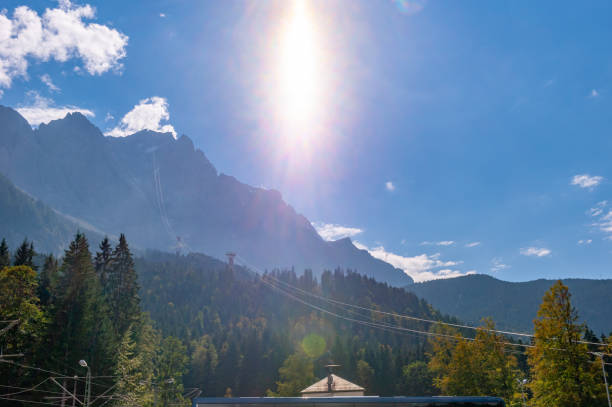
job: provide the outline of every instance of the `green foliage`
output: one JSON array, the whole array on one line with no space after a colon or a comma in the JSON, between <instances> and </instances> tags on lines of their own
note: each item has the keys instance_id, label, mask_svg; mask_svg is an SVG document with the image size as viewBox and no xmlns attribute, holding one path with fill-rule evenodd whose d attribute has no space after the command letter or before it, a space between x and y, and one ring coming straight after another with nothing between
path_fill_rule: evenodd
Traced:
<instances>
[{"instance_id":1,"label":"green foliage","mask_svg":"<svg viewBox=\"0 0 612 407\"><path fill-rule=\"evenodd\" d=\"M0 243L0 270L4 268L5 267L10 266L10 254L8 246L5 238L2 238L1 242Z\"/></svg>"},{"instance_id":2,"label":"green foliage","mask_svg":"<svg viewBox=\"0 0 612 407\"><path fill-rule=\"evenodd\" d=\"M37 285L35 272L30 267L23 265L6 267L0 270L0 320L5 321L18 320L17 324L0 335L0 350L4 353L21 353L37 345L39 341L46 322L39 303L39 299L36 292ZM4 322L2 328L9 327Z\"/></svg>"},{"instance_id":3,"label":"green foliage","mask_svg":"<svg viewBox=\"0 0 612 407\"><path fill-rule=\"evenodd\" d=\"M183 389L182 378L187 369L187 365L188 359L185 345L177 338L170 336L162 340L161 348L156 369L156 380L161 402L163 406L167 406L170 402L181 402L183 399L182 395Z\"/></svg>"},{"instance_id":4,"label":"green foliage","mask_svg":"<svg viewBox=\"0 0 612 407\"><path fill-rule=\"evenodd\" d=\"M529 350L529 364L531 368L533 378L530 384L533 395L532 404L537 407L554 405L559 407L603 405L605 394L605 390L601 384L601 370L597 363L593 363L586 344L579 343L585 327L577 323L578 315L571 303L571 296L567 287L559 280L545 294L535 322L535 346Z\"/></svg>"},{"instance_id":5,"label":"green foliage","mask_svg":"<svg viewBox=\"0 0 612 407\"><path fill-rule=\"evenodd\" d=\"M300 391L307 387L315 381L313 360L303 352L296 352L287 358L279 369L280 380L276 382L277 392L268 391L268 396L275 397L287 397L300 396Z\"/></svg>"},{"instance_id":6,"label":"green foliage","mask_svg":"<svg viewBox=\"0 0 612 407\"><path fill-rule=\"evenodd\" d=\"M33 263L33 258L35 255L34 247L32 242L28 243L27 239L24 239L22 243L17 250L15 254L14 264L15 266L24 265L29 267L35 270L36 268Z\"/></svg>"},{"instance_id":7,"label":"green foliage","mask_svg":"<svg viewBox=\"0 0 612 407\"><path fill-rule=\"evenodd\" d=\"M43 268L39 276L38 293L40 300L42 306L47 306L51 304L52 300L52 295L56 290L56 286L58 282L59 274L59 264L56 258L52 254L45 257Z\"/></svg>"},{"instance_id":8,"label":"green foliage","mask_svg":"<svg viewBox=\"0 0 612 407\"><path fill-rule=\"evenodd\" d=\"M410 396L430 396L437 395L438 391L434 385L434 379L433 372L428 367L427 363L424 361L415 361L403 367L402 371L403 375L403 394Z\"/></svg>"}]
</instances>

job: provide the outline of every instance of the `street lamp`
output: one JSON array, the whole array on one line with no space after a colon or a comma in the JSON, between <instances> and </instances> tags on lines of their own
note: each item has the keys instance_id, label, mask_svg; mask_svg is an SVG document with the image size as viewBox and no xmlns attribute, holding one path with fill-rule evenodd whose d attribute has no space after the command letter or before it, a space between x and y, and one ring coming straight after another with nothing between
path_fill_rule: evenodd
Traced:
<instances>
[{"instance_id":1,"label":"street lamp","mask_svg":"<svg viewBox=\"0 0 612 407\"><path fill-rule=\"evenodd\" d=\"M90 400L91 386L91 372L90 368L85 360L82 359L78 362L81 367L83 367L87 368L86 384L85 393L85 400L84 407L89 407Z\"/></svg>"}]
</instances>

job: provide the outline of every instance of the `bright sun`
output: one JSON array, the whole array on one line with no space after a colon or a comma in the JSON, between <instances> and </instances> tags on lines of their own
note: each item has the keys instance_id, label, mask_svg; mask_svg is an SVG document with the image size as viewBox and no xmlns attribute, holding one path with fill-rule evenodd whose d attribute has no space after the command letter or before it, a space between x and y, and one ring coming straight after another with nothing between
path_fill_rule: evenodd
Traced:
<instances>
[{"instance_id":1,"label":"bright sun","mask_svg":"<svg viewBox=\"0 0 612 407\"><path fill-rule=\"evenodd\" d=\"M305 0L294 0L292 9L282 34L279 80L280 78L279 97L280 108L285 129L295 136L308 132L308 128L316 118L317 107L320 102L320 84L321 76L319 70L320 58L314 24Z\"/></svg>"}]
</instances>

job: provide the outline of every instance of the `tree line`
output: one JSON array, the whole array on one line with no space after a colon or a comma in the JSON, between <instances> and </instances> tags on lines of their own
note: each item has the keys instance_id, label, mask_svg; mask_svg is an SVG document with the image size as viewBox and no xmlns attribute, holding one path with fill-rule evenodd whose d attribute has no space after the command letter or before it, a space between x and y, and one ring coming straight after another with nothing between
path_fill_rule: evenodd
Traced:
<instances>
[{"instance_id":1,"label":"tree line","mask_svg":"<svg viewBox=\"0 0 612 407\"><path fill-rule=\"evenodd\" d=\"M71 376L85 374L77 361L86 360L98 385L91 390L96 397L112 386L110 393L98 399L97 404L152 406L186 403L185 397L190 389L199 389L203 396L294 396L325 374L324 365L332 361L343 366L336 373L366 388L368 395L487 395L503 397L509 405L556 406L580 406L605 405L605 392L600 361L593 352L611 353L610 339L599 338L579 323L568 289L559 281L546 293L534 325L534 338L522 341L495 331L494 321L486 320L476 331L418 320L403 320L396 313L458 325L460 321L442 314L411 293L348 270L325 271L317 280L309 269L298 276L294 270L273 271L261 276L239 266L232 267L202 254L181 255L150 251L134 259L123 234L114 248L105 238L93 256L86 238L79 233L61 258L37 255L31 242L24 241L11 256L4 241L0 243L0 321L20 320L18 324L0 336L2 354L24 353L23 357L0 362L0 385L26 389L48 379L51 370L68 387L76 383L78 394L84 393L84 381L71 382ZM293 294L308 303L343 316L375 322L380 326L359 324L310 308L267 283L266 279L294 287ZM44 402L50 393L26 392L8 397ZM354 311L320 300L327 298L363 307ZM422 335L379 328L383 323L429 334ZM57 384L45 382L35 390L59 392ZM0 387L0 396L15 392L8 387ZM390 312L385 315L368 310Z\"/></svg>"}]
</instances>

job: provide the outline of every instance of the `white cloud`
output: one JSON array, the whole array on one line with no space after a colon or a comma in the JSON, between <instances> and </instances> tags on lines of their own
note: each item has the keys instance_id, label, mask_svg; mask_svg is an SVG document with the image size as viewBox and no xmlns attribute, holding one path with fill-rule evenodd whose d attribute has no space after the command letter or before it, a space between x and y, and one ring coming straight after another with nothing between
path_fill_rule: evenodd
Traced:
<instances>
[{"instance_id":1,"label":"white cloud","mask_svg":"<svg viewBox=\"0 0 612 407\"><path fill-rule=\"evenodd\" d=\"M603 213L604 209L607 205L607 201L603 200L605 201L598 202L595 206L595 207L589 209L587 212L590 216L595 217L599 216Z\"/></svg>"},{"instance_id":2,"label":"white cloud","mask_svg":"<svg viewBox=\"0 0 612 407\"><path fill-rule=\"evenodd\" d=\"M164 18L166 17L166 14L165 13L161 13L160 12L159 17Z\"/></svg>"},{"instance_id":3,"label":"white cloud","mask_svg":"<svg viewBox=\"0 0 612 407\"><path fill-rule=\"evenodd\" d=\"M478 241L474 242L470 242L465 245L465 247L471 248L474 247L478 246L482 243Z\"/></svg>"},{"instance_id":4,"label":"white cloud","mask_svg":"<svg viewBox=\"0 0 612 407\"><path fill-rule=\"evenodd\" d=\"M499 258L500 257L496 257L491 260L491 266L490 271L495 273L496 272L510 268L510 266L506 264L503 263L503 259Z\"/></svg>"},{"instance_id":5,"label":"white cloud","mask_svg":"<svg viewBox=\"0 0 612 407\"><path fill-rule=\"evenodd\" d=\"M529 256L542 257L548 256L551 254L551 250L544 248L533 247L530 247L526 248L521 248L520 250L520 254L525 256Z\"/></svg>"},{"instance_id":6,"label":"white cloud","mask_svg":"<svg viewBox=\"0 0 612 407\"><path fill-rule=\"evenodd\" d=\"M591 176L587 174L580 174L574 176L571 181L571 185L576 185L582 188L593 188L600 184L603 180L603 177L599 176Z\"/></svg>"},{"instance_id":7,"label":"white cloud","mask_svg":"<svg viewBox=\"0 0 612 407\"><path fill-rule=\"evenodd\" d=\"M348 227L340 225L334 224L327 224L319 222L312 223L312 224L323 239L327 241L333 241L344 238L348 237L352 237L359 234L363 232L363 230L358 228Z\"/></svg>"},{"instance_id":8,"label":"white cloud","mask_svg":"<svg viewBox=\"0 0 612 407\"><path fill-rule=\"evenodd\" d=\"M55 60L63 63L71 59L80 59L86 71L92 75L99 75L112 69L118 70L122 67L120 60L126 56L125 48L129 37L107 26L95 23L88 23L83 20L95 18L95 9L89 5L77 6L71 4L69 0L60 0L58 8L46 9L42 16L26 6L16 7L11 18L0 12L0 87L9 88L14 77L27 77L27 72L30 61L44 61Z\"/></svg>"},{"instance_id":9,"label":"white cloud","mask_svg":"<svg viewBox=\"0 0 612 407\"><path fill-rule=\"evenodd\" d=\"M56 86L53 82L51 78L48 74L44 74L40 76L40 80L47 86L50 91L55 92L59 92L60 88Z\"/></svg>"},{"instance_id":10,"label":"white cloud","mask_svg":"<svg viewBox=\"0 0 612 407\"><path fill-rule=\"evenodd\" d=\"M147 99L140 100L139 103L122 118L118 126L106 132L105 135L115 137L123 137L128 136L142 130L150 130L165 133L171 133L176 139L176 132L173 126L169 124L163 124L160 122L169 120L168 104L165 98L155 96Z\"/></svg>"},{"instance_id":11,"label":"white cloud","mask_svg":"<svg viewBox=\"0 0 612 407\"><path fill-rule=\"evenodd\" d=\"M104 121L107 122L114 119L114 116L109 112L108 111L105 117Z\"/></svg>"},{"instance_id":12,"label":"white cloud","mask_svg":"<svg viewBox=\"0 0 612 407\"><path fill-rule=\"evenodd\" d=\"M16 110L28 121L31 126L37 126L43 123L47 123L53 120L64 118L69 113L78 112L88 117L93 117L96 115L90 110L81 108L74 106L55 106L53 100L42 97L37 92L30 92L28 95L34 99L31 104L19 107Z\"/></svg>"},{"instance_id":13,"label":"white cloud","mask_svg":"<svg viewBox=\"0 0 612 407\"><path fill-rule=\"evenodd\" d=\"M423 254L411 257L403 256L387 251L381 246L370 248L358 242L353 243L359 249L366 250L374 257L390 264L397 268L401 269L417 282L438 279L452 278L475 273L474 271L464 272L450 268L458 265L462 263L461 261L446 261L440 260L440 254L438 253L431 255Z\"/></svg>"},{"instance_id":14,"label":"white cloud","mask_svg":"<svg viewBox=\"0 0 612 407\"><path fill-rule=\"evenodd\" d=\"M389 191L395 191L396 187L392 181L387 181L385 184L385 188Z\"/></svg>"},{"instance_id":15,"label":"white cloud","mask_svg":"<svg viewBox=\"0 0 612 407\"><path fill-rule=\"evenodd\" d=\"M592 89L589 95L591 98L595 98L599 96L600 95L598 91L596 89Z\"/></svg>"},{"instance_id":16,"label":"white cloud","mask_svg":"<svg viewBox=\"0 0 612 407\"><path fill-rule=\"evenodd\" d=\"M455 241L449 240L445 241L440 241L436 242L426 241L421 242L420 245L426 246L424 245L446 246L451 246L455 244Z\"/></svg>"},{"instance_id":17,"label":"white cloud","mask_svg":"<svg viewBox=\"0 0 612 407\"><path fill-rule=\"evenodd\" d=\"M579 240L578 240L577 244L580 245L590 245L592 243L592 239L588 239L582 240L583 239Z\"/></svg>"}]
</instances>

